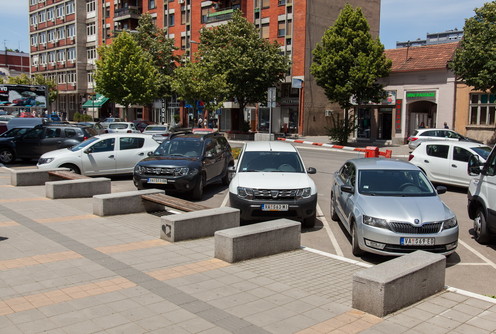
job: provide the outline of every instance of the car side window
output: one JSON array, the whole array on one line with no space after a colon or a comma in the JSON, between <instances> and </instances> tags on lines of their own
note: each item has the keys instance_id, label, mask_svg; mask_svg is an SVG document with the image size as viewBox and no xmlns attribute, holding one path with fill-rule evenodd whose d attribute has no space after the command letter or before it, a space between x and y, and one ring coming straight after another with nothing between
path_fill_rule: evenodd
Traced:
<instances>
[{"instance_id":1,"label":"car side window","mask_svg":"<svg viewBox=\"0 0 496 334\"><path fill-rule=\"evenodd\" d=\"M469 151L457 146L454 146L453 149L453 160L465 162L468 162L469 159L472 154Z\"/></svg>"},{"instance_id":2,"label":"car side window","mask_svg":"<svg viewBox=\"0 0 496 334\"><path fill-rule=\"evenodd\" d=\"M114 147L115 139L113 138L109 139L107 139L100 141L96 143L91 147L93 153L102 152L106 152L113 151L114 149Z\"/></svg>"},{"instance_id":3,"label":"car side window","mask_svg":"<svg viewBox=\"0 0 496 334\"><path fill-rule=\"evenodd\" d=\"M119 144L120 150L138 149L144 146L144 138L128 137L124 137L119 139Z\"/></svg>"},{"instance_id":4,"label":"car side window","mask_svg":"<svg viewBox=\"0 0 496 334\"><path fill-rule=\"evenodd\" d=\"M427 155L434 157L447 159L448 158L449 146L447 145L431 144L433 145L427 145L426 147L426 151Z\"/></svg>"},{"instance_id":5,"label":"car side window","mask_svg":"<svg viewBox=\"0 0 496 334\"><path fill-rule=\"evenodd\" d=\"M24 137L26 139L38 139L42 137L44 130L45 129L39 128L35 128L26 133Z\"/></svg>"},{"instance_id":6,"label":"car side window","mask_svg":"<svg viewBox=\"0 0 496 334\"><path fill-rule=\"evenodd\" d=\"M65 137L69 138L76 137L77 135L76 131L73 129L66 129L64 130L65 134Z\"/></svg>"},{"instance_id":7,"label":"car side window","mask_svg":"<svg viewBox=\"0 0 496 334\"><path fill-rule=\"evenodd\" d=\"M48 138L56 138L61 137L61 129L59 128L47 128L45 137Z\"/></svg>"},{"instance_id":8,"label":"car side window","mask_svg":"<svg viewBox=\"0 0 496 334\"><path fill-rule=\"evenodd\" d=\"M494 176L496 173L496 154L493 154L496 152L493 152L492 156L489 158L487 166L487 170L486 175L490 176Z\"/></svg>"},{"instance_id":9,"label":"car side window","mask_svg":"<svg viewBox=\"0 0 496 334\"><path fill-rule=\"evenodd\" d=\"M216 155L216 146L215 142L211 139L207 139L207 140L205 144L205 153L208 154Z\"/></svg>"},{"instance_id":10,"label":"car side window","mask_svg":"<svg viewBox=\"0 0 496 334\"><path fill-rule=\"evenodd\" d=\"M427 131L426 131L419 135L421 136L425 136L436 137L437 135L436 131L431 130Z\"/></svg>"},{"instance_id":11,"label":"car side window","mask_svg":"<svg viewBox=\"0 0 496 334\"><path fill-rule=\"evenodd\" d=\"M356 174L354 165L350 163L346 163L342 168L340 173L339 175L344 184L354 186L355 184L355 174Z\"/></svg>"}]
</instances>

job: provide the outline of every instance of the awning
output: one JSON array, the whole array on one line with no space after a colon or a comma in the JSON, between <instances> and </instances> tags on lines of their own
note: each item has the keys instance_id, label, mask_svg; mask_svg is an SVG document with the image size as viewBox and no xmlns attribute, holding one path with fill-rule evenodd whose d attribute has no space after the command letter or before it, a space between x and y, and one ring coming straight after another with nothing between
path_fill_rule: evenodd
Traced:
<instances>
[{"instance_id":1,"label":"awning","mask_svg":"<svg viewBox=\"0 0 496 334\"><path fill-rule=\"evenodd\" d=\"M105 103L110 99L100 94L96 94L96 95L94 98L94 100L92 99L87 100L82 106L84 108L97 108L102 107L104 103Z\"/></svg>"}]
</instances>

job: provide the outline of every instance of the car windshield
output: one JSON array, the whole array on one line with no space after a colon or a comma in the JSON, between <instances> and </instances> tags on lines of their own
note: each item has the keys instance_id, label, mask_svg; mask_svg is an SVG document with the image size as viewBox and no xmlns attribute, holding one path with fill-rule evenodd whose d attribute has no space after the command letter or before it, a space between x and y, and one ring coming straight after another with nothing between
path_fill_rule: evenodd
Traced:
<instances>
[{"instance_id":1,"label":"car windshield","mask_svg":"<svg viewBox=\"0 0 496 334\"><path fill-rule=\"evenodd\" d=\"M371 196L398 196L402 197L435 196L437 193L423 173L419 170L360 170L358 176L358 192L361 194Z\"/></svg>"},{"instance_id":2,"label":"car windshield","mask_svg":"<svg viewBox=\"0 0 496 334\"><path fill-rule=\"evenodd\" d=\"M479 147L472 147L471 149L475 152L481 157L486 161L491 151L491 148L489 147L481 146Z\"/></svg>"},{"instance_id":3,"label":"car windshield","mask_svg":"<svg viewBox=\"0 0 496 334\"><path fill-rule=\"evenodd\" d=\"M109 123L109 128L112 129L124 129L128 128L128 124L115 123L111 123L110 125Z\"/></svg>"},{"instance_id":4,"label":"car windshield","mask_svg":"<svg viewBox=\"0 0 496 334\"><path fill-rule=\"evenodd\" d=\"M174 139L165 141L156 149L153 155L155 156L174 157L200 157L202 153L202 142L198 140L185 140L183 139L175 140Z\"/></svg>"},{"instance_id":5,"label":"car windshield","mask_svg":"<svg viewBox=\"0 0 496 334\"><path fill-rule=\"evenodd\" d=\"M264 151L249 151L244 153L239 169L239 172L277 172L300 173L304 173L304 167L297 153L295 152L286 152Z\"/></svg>"},{"instance_id":6,"label":"car windshield","mask_svg":"<svg viewBox=\"0 0 496 334\"><path fill-rule=\"evenodd\" d=\"M17 137L22 135L32 129L30 128L14 128L5 132L0 135L2 137Z\"/></svg>"},{"instance_id":7,"label":"car windshield","mask_svg":"<svg viewBox=\"0 0 496 334\"><path fill-rule=\"evenodd\" d=\"M92 137L80 143L79 144L69 148L67 148L74 152L77 151L78 151L86 147L96 141L100 139L101 138L96 137Z\"/></svg>"}]
</instances>

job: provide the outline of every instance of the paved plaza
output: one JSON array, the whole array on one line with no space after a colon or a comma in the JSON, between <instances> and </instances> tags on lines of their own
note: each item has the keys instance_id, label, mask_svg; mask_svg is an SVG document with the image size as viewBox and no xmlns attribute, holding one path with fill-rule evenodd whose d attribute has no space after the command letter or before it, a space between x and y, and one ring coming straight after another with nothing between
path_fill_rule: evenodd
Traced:
<instances>
[{"instance_id":1,"label":"paved plaza","mask_svg":"<svg viewBox=\"0 0 496 334\"><path fill-rule=\"evenodd\" d=\"M93 215L92 199L47 199L44 186L11 187L9 169L0 167L0 333L7 333L275 333L487 333L496 332L496 300L451 288L386 317L379 318L352 308L352 277L355 272L365 269L368 265L303 247L299 250L232 264L214 258L214 238L172 243L160 239L160 216L147 213L105 217Z\"/></svg>"}]
</instances>

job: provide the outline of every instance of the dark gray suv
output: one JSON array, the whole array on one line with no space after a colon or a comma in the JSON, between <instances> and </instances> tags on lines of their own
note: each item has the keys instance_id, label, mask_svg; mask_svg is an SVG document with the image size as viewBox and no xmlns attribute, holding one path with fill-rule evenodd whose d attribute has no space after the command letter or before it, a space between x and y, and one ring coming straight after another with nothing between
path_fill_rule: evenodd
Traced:
<instances>
[{"instance_id":1,"label":"dark gray suv","mask_svg":"<svg viewBox=\"0 0 496 334\"><path fill-rule=\"evenodd\" d=\"M50 125L40 125L28 130L24 129L17 131L13 129L8 132L4 133L4 136L0 137L0 163L8 164L14 162L17 158L25 160L37 159L43 154L50 151L74 146L88 138L97 134L95 130L89 127L66 124L54 124Z\"/></svg>"}]
</instances>

